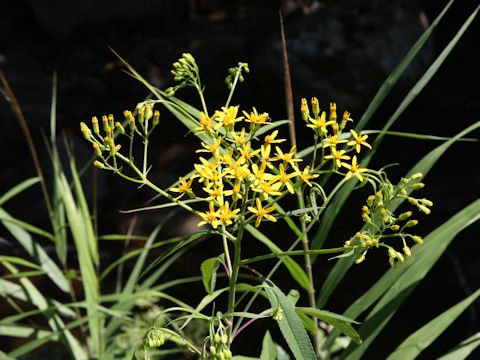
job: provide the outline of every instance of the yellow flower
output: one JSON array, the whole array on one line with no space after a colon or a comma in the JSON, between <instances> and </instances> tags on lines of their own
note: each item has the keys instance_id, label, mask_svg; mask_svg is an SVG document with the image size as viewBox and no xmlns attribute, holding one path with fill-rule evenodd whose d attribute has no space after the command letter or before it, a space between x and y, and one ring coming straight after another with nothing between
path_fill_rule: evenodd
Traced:
<instances>
[{"instance_id":1,"label":"yellow flower","mask_svg":"<svg viewBox=\"0 0 480 360\"><path fill-rule=\"evenodd\" d=\"M219 209L218 211L219 215L219 221L225 225L230 225L234 222L232 220L235 216L240 210L241 209L230 210L229 207L229 203L227 200Z\"/></svg>"},{"instance_id":2,"label":"yellow flower","mask_svg":"<svg viewBox=\"0 0 480 360\"><path fill-rule=\"evenodd\" d=\"M225 196L228 196L233 194L233 190L224 190L224 188L223 184L217 184L215 185L210 187L208 186L203 188L204 191L210 195L206 198L206 200L211 201L215 200L216 201L220 204L222 204Z\"/></svg>"},{"instance_id":3,"label":"yellow flower","mask_svg":"<svg viewBox=\"0 0 480 360\"><path fill-rule=\"evenodd\" d=\"M222 107L222 111L216 111L215 114L215 119L220 123L216 126L215 131L223 125L225 128L229 129L233 129L233 125L237 122L241 121L243 118L243 116L237 117L239 107L238 105L236 106Z\"/></svg>"},{"instance_id":4,"label":"yellow flower","mask_svg":"<svg viewBox=\"0 0 480 360\"><path fill-rule=\"evenodd\" d=\"M194 166L198 173L199 177L199 182L205 182L206 186L211 186L211 183L215 184L220 182L221 177L217 170L216 169L212 169L207 166L198 164L194 164Z\"/></svg>"},{"instance_id":5,"label":"yellow flower","mask_svg":"<svg viewBox=\"0 0 480 360\"><path fill-rule=\"evenodd\" d=\"M332 102L334 103L330 103L330 109L329 120L331 120L335 122L337 119L336 109L337 109L336 103Z\"/></svg>"},{"instance_id":6,"label":"yellow flower","mask_svg":"<svg viewBox=\"0 0 480 360\"><path fill-rule=\"evenodd\" d=\"M256 198L256 208L252 207L248 207L248 210L257 215L256 221L255 223L255 227L259 226L262 220L262 218L265 218L270 221L275 222L277 221L275 217L270 214L270 213L274 211L276 209L272 206L267 208L263 208L261 202L259 198Z\"/></svg>"},{"instance_id":7,"label":"yellow flower","mask_svg":"<svg viewBox=\"0 0 480 360\"><path fill-rule=\"evenodd\" d=\"M362 172L366 172L368 170L365 168L360 168L359 164L357 162L357 157L353 156L352 162L351 166L350 164L344 164L344 168L345 167L350 170L349 171L346 175L346 179L348 179L352 177L352 175L356 176L360 182L363 182L364 178L361 174Z\"/></svg>"},{"instance_id":8,"label":"yellow flower","mask_svg":"<svg viewBox=\"0 0 480 360\"><path fill-rule=\"evenodd\" d=\"M251 128L256 126L257 125L262 125L268 123L269 119L269 114L264 112L265 113L258 114L258 113L255 107L253 107L253 111L249 114L243 110L243 114L245 115L245 121L251 123Z\"/></svg>"},{"instance_id":9,"label":"yellow flower","mask_svg":"<svg viewBox=\"0 0 480 360\"><path fill-rule=\"evenodd\" d=\"M335 163L338 168L339 168L343 165L345 165L346 164L341 161L344 160L349 160L351 157L347 155L345 155L346 151L344 150L336 150L338 149L332 147L331 150L331 154L326 156L325 155L325 159L332 159Z\"/></svg>"},{"instance_id":10,"label":"yellow flower","mask_svg":"<svg viewBox=\"0 0 480 360\"><path fill-rule=\"evenodd\" d=\"M215 154L221 143L222 138L218 138L213 144L206 144L202 142L201 141L201 145L205 148L203 149L196 150L197 153L204 152L209 152L213 154Z\"/></svg>"},{"instance_id":11,"label":"yellow flower","mask_svg":"<svg viewBox=\"0 0 480 360\"><path fill-rule=\"evenodd\" d=\"M350 131L354 138L354 140L348 142L347 145L350 146L355 146L356 152L360 154L361 149L361 145L363 145L368 148L372 149L371 145L370 145L365 141L368 137L368 135L363 135L363 136L356 133L355 130L350 130Z\"/></svg>"},{"instance_id":12,"label":"yellow flower","mask_svg":"<svg viewBox=\"0 0 480 360\"><path fill-rule=\"evenodd\" d=\"M262 161L263 162L267 164L276 159L270 157L271 149L271 145L269 144L267 145L261 145L260 151L261 155Z\"/></svg>"},{"instance_id":13,"label":"yellow flower","mask_svg":"<svg viewBox=\"0 0 480 360\"><path fill-rule=\"evenodd\" d=\"M242 128L242 129L239 136L236 132L232 132L231 134L237 144L242 146L245 145L245 144L247 140L245 136L245 128Z\"/></svg>"},{"instance_id":14,"label":"yellow flower","mask_svg":"<svg viewBox=\"0 0 480 360\"><path fill-rule=\"evenodd\" d=\"M286 186L288 191L292 194L294 194L294 189L291 182L290 181L291 178L297 176L297 173L293 172L294 173L287 174L285 171L284 165L280 163L279 168L279 173L273 177L270 181L278 181L282 186Z\"/></svg>"},{"instance_id":15,"label":"yellow flower","mask_svg":"<svg viewBox=\"0 0 480 360\"><path fill-rule=\"evenodd\" d=\"M326 114L324 110L321 115L321 116L316 119L309 118L311 119L308 120L312 123L307 125L307 127L309 127L313 129L319 134L323 136L327 134L327 130L326 126L334 123L334 121L326 121Z\"/></svg>"},{"instance_id":16,"label":"yellow flower","mask_svg":"<svg viewBox=\"0 0 480 360\"><path fill-rule=\"evenodd\" d=\"M285 164L289 164L293 166L295 162L299 162L303 160L301 159L297 159L295 158L296 146L293 146L288 153L283 153L283 151L277 146L275 147L276 151L276 156L275 160L282 160Z\"/></svg>"},{"instance_id":17,"label":"yellow flower","mask_svg":"<svg viewBox=\"0 0 480 360\"><path fill-rule=\"evenodd\" d=\"M194 131L200 131L198 132L204 131L209 132L213 132L214 128L213 123L213 119L212 117L208 117L205 113L201 112L200 114L200 118L199 120L200 126L194 129Z\"/></svg>"},{"instance_id":18,"label":"yellow flower","mask_svg":"<svg viewBox=\"0 0 480 360\"><path fill-rule=\"evenodd\" d=\"M213 228L217 228L221 223L219 219L219 214L218 210L215 210L213 202L209 202L209 211L203 212L197 212L197 213L203 220L197 224L200 226L207 224L210 224Z\"/></svg>"},{"instance_id":19,"label":"yellow flower","mask_svg":"<svg viewBox=\"0 0 480 360\"><path fill-rule=\"evenodd\" d=\"M286 139L276 139L276 137L278 134L278 130L276 130L271 134L266 136L264 140L264 141L266 145L274 143L280 143L286 141Z\"/></svg>"},{"instance_id":20,"label":"yellow flower","mask_svg":"<svg viewBox=\"0 0 480 360\"><path fill-rule=\"evenodd\" d=\"M273 178L274 176L273 174L265 173L266 163L262 162L260 166L260 167L255 163L251 165L251 169L252 169L250 176L251 180L254 184L256 184L261 181L267 181Z\"/></svg>"},{"instance_id":21,"label":"yellow flower","mask_svg":"<svg viewBox=\"0 0 480 360\"><path fill-rule=\"evenodd\" d=\"M324 149L326 147L336 148L336 145L341 143L345 143L348 141L346 140L340 140L338 137L338 133L337 135L333 135L326 138L325 140L325 144L323 144Z\"/></svg>"},{"instance_id":22,"label":"yellow flower","mask_svg":"<svg viewBox=\"0 0 480 360\"><path fill-rule=\"evenodd\" d=\"M170 189L170 191L180 193L180 195L177 199L181 198L183 195L192 193L192 189L191 188L194 177L192 177L187 181L182 177L179 178L180 184L176 187L174 187Z\"/></svg>"},{"instance_id":23,"label":"yellow flower","mask_svg":"<svg viewBox=\"0 0 480 360\"><path fill-rule=\"evenodd\" d=\"M294 167L295 171L294 174L299 177L304 182L309 186L311 187L312 185L310 181L309 180L316 178L320 175L316 174L314 174L310 173L310 166L308 165L302 170L304 171L300 171L297 167Z\"/></svg>"},{"instance_id":24,"label":"yellow flower","mask_svg":"<svg viewBox=\"0 0 480 360\"><path fill-rule=\"evenodd\" d=\"M274 178L273 177L270 181L261 180L257 182L256 186L252 186L252 190L256 192L260 192L265 200L271 195L274 196L278 196L282 194L279 190L282 185L280 182L275 182Z\"/></svg>"},{"instance_id":25,"label":"yellow flower","mask_svg":"<svg viewBox=\"0 0 480 360\"><path fill-rule=\"evenodd\" d=\"M252 150L250 141L249 140L240 150L241 158L247 160L249 160L254 156L260 152L260 149Z\"/></svg>"}]
</instances>

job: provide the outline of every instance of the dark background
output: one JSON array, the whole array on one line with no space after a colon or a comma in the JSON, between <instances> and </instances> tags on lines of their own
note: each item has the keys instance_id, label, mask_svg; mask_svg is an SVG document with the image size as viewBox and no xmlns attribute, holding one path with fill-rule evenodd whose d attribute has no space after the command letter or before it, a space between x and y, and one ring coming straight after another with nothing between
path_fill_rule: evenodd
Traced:
<instances>
[{"instance_id":1,"label":"dark background","mask_svg":"<svg viewBox=\"0 0 480 360\"><path fill-rule=\"evenodd\" d=\"M199 63L210 109L221 106L228 92L223 82L227 68L241 61L250 63L251 72L234 97L233 103L267 112L275 119L286 118L281 61L278 9L284 13L295 104L303 97L317 96L323 109L335 100L341 112L346 109L358 120L381 84L443 7L446 1L370 0L317 1L269 0L113 1L19 0L0 4L0 64L21 105L44 163L48 166L48 153L44 151L42 132L48 133L52 75L56 71L58 75L58 128L74 148L78 163L83 164L89 159L90 149L78 131L80 121L89 122L91 116L112 113L120 117L123 109L131 109L149 94L142 86L122 73L119 62L106 46L111 46L152 83L162 88L171 85L169 66L185 51L191 52ZM450 137L479 119L479 22L477 18L432 80L391 129ZM478 239L479 227L475 225L461 233L423 282L413 293L367 353L366 358L383 358L411 332L479 287ZM479 145L471 143L457 143L438 163L426 179L428 185L424 194L435 203L432 215L422 219L418 231L425 235L478 197L480 186ZM367 127L371 129L380 129L406 94L457 31L479 2L458 0ZM153 144L154 178L158 185L166 187L190 168L197 142L164 110L161 128ZM0 104L0 194L20 181L35 174L21 131L7 103L1 99ZM100 172L98 205L101 233L126 231L129 217L117 211L143 205L153 194ZM391 169L392 180L396 180L438 143L391 137L387 137L374 159L374 168L398 161L401 165ZM340 313L388 267L386 256L374 253L345 280L326 308ZM422 357L434 358L479 329L478 300ZM14 215L37 224L44 224L46 217L41 195L30 193L5 207ZM344 210L343 219L332 231L331 246L338 246L359 227L360 197L358 203ZM190 254L176 269L179 274L198 275L202 254ZM177 215L166 229L165 235L189 233L192 227L191 218ZM154 212L140 218L138 231L148 233L164 214ZM0 252L17 253L2 228ZM332 264L318 260L317 278L320 285ZM299 146L310 143L309 132L299 130ZM106 263L114 256L115 250L110 249L102 254ZM190 91L179 93L180 98L197 100ZM84 179L86 188L91 189L90 172ZM279 239L279 246L287 247L287 239Z\"/></svg>"}]
</instances>

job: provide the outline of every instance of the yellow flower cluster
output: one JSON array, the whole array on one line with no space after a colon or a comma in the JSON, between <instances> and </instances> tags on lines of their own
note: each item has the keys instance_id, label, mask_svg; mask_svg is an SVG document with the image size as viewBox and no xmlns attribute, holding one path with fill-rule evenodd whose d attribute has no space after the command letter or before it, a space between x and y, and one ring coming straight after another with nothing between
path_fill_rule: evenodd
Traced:
<instances>
[{"instance_id":1,"label":"yellow flower cluster","mask_svg":"<svg viewBox=\"0 0 480 360\"><path fill-rule=\"evenodd\" d=\"M305 183L311 186L310 181L319 175L311 173L308 166L301 170L296 165L303 160L295 156L296 148L292 147L285 152L279 145L287 140L278 137L278 129L268 133L266 126L270 124L270 119L267 113L259 113L255 108L250 112L242 111L243 117L239 112L239 106L229 106L217 111L210 117L201 112L198 126L194 131L206 133L210 141L201 143L201 147L196 153L205 153L194 166L196 173L187 179L180 177L178 186L169 189L179 194L178 199L185 195L208 202L208 210L197 212L202 219L199 225L209 224L214 228L223 225L231 225L240 215L246 220L255 219L255 227L259 226L263 219L275 222L274 207L270 204L277 198L288 193L294 194L295 187ZM199 189L194 191L195 183L199 184Z\"/></svg>"},{"instance_id":2,"label":"yellow flower cluster","mask_svg":"<svg viewBox=\"0 0 480 360\"><path fill-rule=\"evenodd\" d=\"M350 117L350 113L345 111L339 123L337 120L337 108L336 103L330 103L328 119L326 111L321 111L319 105L318 99L314 97L311 99L312 115L310 112L308 104L306 99L302 99L301 110L303 120L307 122L307 126L315 131L315 141L321 143L322 155L320 162L320 167L325 160L331 160L335 171L344 168L349 171L344 174L348 179L354 176L362 183L364 179L362 174L369 170L365 168L361 168L358 162L357 155L350 156L349 153L353 152L360 153L362 146L371 150L371 145L366 141L369 135L359 135L355 130L351 129L349 134L342 133L348 123L353 121ZM329 153L325 154L326 149ZM347 140L350 136L351 140Z\"/></svg>"}]
</instances>

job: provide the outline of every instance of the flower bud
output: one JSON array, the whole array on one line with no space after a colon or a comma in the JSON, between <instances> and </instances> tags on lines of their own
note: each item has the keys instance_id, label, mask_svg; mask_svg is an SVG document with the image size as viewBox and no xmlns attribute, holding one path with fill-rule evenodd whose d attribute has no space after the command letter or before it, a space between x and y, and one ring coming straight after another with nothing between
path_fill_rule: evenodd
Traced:
<instances>
[{"instance_id":1,"label":"flower bud","mask_svg":"<svg viewBox=\"0 0 480 360\"><path fill-rule=\"evenodd\" d=\"M151 347L158 347L162 346L165 342L165 337L164 333L161 329L153 327L146 333L144 341L145 345Z\"/></svg>"},{"instance_id":2,"label":"flower bud","mask_svg":"<svg viewBox=\"0 0 480 360\"><path fill-rule=\"evenodd\" d=\"M404 253L407 257L411 257L412 256L411 251L409 247L405 246L404 248L403 246L403 251Z\"/></svg>"},{"instance_id":3,"label":"flower bud","mask_svg":"<svg viewBox=\"0 0 480 360\"><path fill-rule=\"evenodd\" d=\"M120 134L124 135L122 134L125 134L125 130L120 122L116 122L115 125L115 126L120 133Z\"/></svg>"},{"instance_id":4,"label":"flower bud","mask_svg":"<svg viewBox=\"0 0 480 360\"><path fill-rule=\"evenodd\" d=\"M153 116L153 118L152 125L155 126L159 123L160 112L157 110L155 110Z\"/></svg>"},{"instance_id":5,"label":"flower bud","mask_svg":"<svg viewBox=\"0 0 480 360\"><path fill-rule=\"evenodd\" d=\"M274 309L272 316L273 320L280 321L284 318L283 310L279 307L278 307Z\"/></svg>"},{"instance_id":6,"label":"flower bud","mask_svg":"<svg viewBox=\"0 0 480 360\"><path fill-rule=\"evenodd\" d=\"M98 118L95 116L93 116L92 119L92 123L93 131L95 134L99 134L100 131L99 130Z\"/></svg>"},{"instance_id":7,"label":"flower bud","mask_svg":"<svg viewBox=\"0 0 480 360\"><path fill-rule=\"evenodd\" d=\"M221 337L221 343L225 345L228 343L228 336L226 334L222 334Z\"/></svg>"},{"instance_id":8,"label":"flower bud","mask_svg":"<svg viewBox=\"0 0 480 360\"><path fill-rule=\"evenodd\" d=\"M317 118L320 112L320 109L318 99L316 97L312 97L311 100L312 111L315 118Z\"/></svg>"},{"instance_id":9,"label":"flower bud","mask_svg":"<svg viewBox=\"0 0 480 360\"><path fill-rule=\"evenodd\" d=\"M336 103L332 102L334 103L330 103L330 109L329 120L334 121L338 120L337 119L336 108Z\"/></svg>"},{"instance_id":10,"label":"flower bud","mask_svg":"<svg viewBox=\"0 0 480 360\"><path fill-rule=\"evenodd\" d=\"M389 257L389 263L391 267L391 268L395 268L396 264L395 265L395 260L393 258Z\"/></svg>"},{"instance_id":11,"label":"flower bud","mask_svg":"<svg viewBox=\"0 0 480 360\"><path fill-rule=\"evenodd\" d=\"M301 101L301 110L302 118L305 122L306 121L309 119L309 111L307 101L305 98L302 98Z\"/></svg>"},{"instance_id":12,"label":"flower bud","mask_svg":"<svg viewBox=\"0 0 480 360\"><path fill-rule=\"evenodd\" d=\"M375 196L374 195L370 195L369 197L368 195L367 202L368 206L371 206L369 207L373 206L375 198Z\"/></svg>"},{"instance_id":13,"label":"flower bud","mask_svg":"<svg viewBox=\"0 0 480 360\"><path fill-rule=\"evenodd\" d=\"M418 224L418 220L409 220L405 225L405 227L412 227L417 225Z\"/></svg>"},{"instance_id":14,"label":"flower bud","mask_svg":"<svg viewBox=\"0 0 480 360\"><path fill-rule=\"evenodd\" d=\"M394 231L398 231L400 228L400 226L396 224L391 226L390 225L390 230Z\"/></svg>"},{"instance_id":15,"label":"flower bud","mask_svg":"<svg viewBox=\"0 0 480 360\"><path fill-rule=\"evenodd\" d=\"M412 240L417 244L421 244L420 245L424 243L424 241L420 236L414 235L416 236L412 236Z\"/></svg>"},{"instance_id":16,"label":"flower bud","mask_svg":"<svg viewBox=\"0 0 480 360\"><path fill-rule=\"evenodd\" d=\"M415 183L417 184L413 184L412 187L415 190L421 189L425 187L425 184L423 183Z\"/></svg>"},{"instance_id":17,"label":"flower bud","mask_svg":"<svg viewBox=\"0 0 480 360\"><path fill-rule=\"evenodd\" d=\"M431 213L431 210L427 207L423 205L418 205L418 209L422 212L428 215L429 214Z\"/></svg>"},{"instance_id":18,"label":"flower bud","mask_svg":"<svg viewBox=\"0 0 480 360\"><path fill-rule=\"evenodd\" d=\"M144 108L145 116L145 122L153 117L153 113L152 108L150 104L145 104Z\"/></svg>"},{"instance_id":19,"label":"flower bud","mask_svg":"<svg viewBox=\"0 0 480 360\"><path fill-rule=\"evenodd\" d=\"M86 140L90 140L91 134L92 136L91 131L87 125L83 122L80 123L80 128L83 135Z\"/></svg>"},{"instance_id":20,"label":"flower bud","mask_svg":"<svg viewBox=\"0 0 480 360\"><path fill-rule=\"evenodd\" d=\"M362 263L365 259L365 252L362 253L362 254L358 256L355 260L355 263L358 264Z\"/></svg>"},{"instance_id":21,"label":"flower bud","mask_svg":"<svg viewBox=\"0 0 480 360\"><path fill-rule=\"evenodd\" d=\"M424 198L420 200L421 203L425 205L430 207L433 206L433 202L427 199Z\"/></svg>"},{"instance_id":22,"label":"flower bud","mask_svg":"<svg viewBox=\"0 0 480 360\"><path fill-rule=\"evenodd\" d=\"M96 155L100 157L102 154L102 152L98 143L96 142L93 143L93 148Z\"/></svg>"},{"instance_id":23,"label":"flower bud","mask_svg":"<svg viewBox=\"0 0 480 360\"><path fill-rule=\"evenodd\" d=\"M403 263L404 262L404 258L402 253L398 252L396 252L396 257L399 261Z\"/></svg>"},{"instance_id":24,"label":"flower bud","mask_svg":"<svg viewBox=\"0 0 480 360\"><path fill-rule=\"evenodd\" d=\"M214 336L214 340L213 338L215 344L217 344L217 345L221 343L221 338L219 334L215 334Z\"/></svg>"},{"instance_id":25,"label":"flower bud","mask_svg":"<svg viewBox=\"0 0 480 360\"><path fill-rule=\"evenodd\" d=\"M105 167L104 163L101 162L97 160L95 160L93 164L94 164L94 166L100 169L104 169Z\"/></svg>"},{"instance_id":26,"label":"flower bud","mask_svg":"<svg viewBox=\"0 0 480 360\"><path fill-rule=\"evenodd\" d=\"M407 219L408 218L412 215L412 212L410 211L406 211L408 212L405 212L399 215L399 220L403 220L402 221Z\"/></svg>"},{"instance_id":27,"label":"flower bud","mask_svg":"<svg viewBox=\"0 0 480 360\"><path fill-rule=\"evenodd\" d=\"M395 259L397 257L397 253L393 248L389 247L388 250L388 254L390 258Z\"/></svg>"},{"instance_id":28,"label":"flower bud","mask_svg":"<svg viewBox=\"0 0 480 360\"><path fill-rule=\"evenodd\" d=\"M412 179L414 180L419 179L423 177L423 174L421 173L416 173L412 175L411 178Z\"/></svg>"},{"instance_id":29,"label":"flower bud","mask_svg":"<svg viewBox=\"0 0 480 360\"><path fill-rule=\"evenodd\" d=\"M137 116L139 123L143 124L143 123L145 119L145 109L144 107L137 109Z\"/></svg>"},{"instance_id":30,"label":"flower bud","mask_svg":"<svg viewBox=\"0 0 480 360\"><path fill-rule=\"evenodd\" d=\"M108 121L108 117L106 115L102 115L102 123L104 131L107 127L109 127Z\"/></svg>"},{"instance_id":31,"label":"flower bud","mask_svg":"<svg viewBox=\"0 0 480 360\"><path fill-rule=\"evenodd\" d=\"M109 114L108 117L108 123L109 127L113 129L115 127L114 122L114 118L113 114Z\"/></svg>"}]
</instances>

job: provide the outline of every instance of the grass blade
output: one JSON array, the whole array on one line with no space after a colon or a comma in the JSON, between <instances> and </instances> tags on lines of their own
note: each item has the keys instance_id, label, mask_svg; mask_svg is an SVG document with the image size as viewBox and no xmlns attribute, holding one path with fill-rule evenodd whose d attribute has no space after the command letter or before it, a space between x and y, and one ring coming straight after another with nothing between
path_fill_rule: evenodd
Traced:
<instances>
[{"instance_id":1,"label":"grass blade","mask_svg":"<svg viewBox=\"0 0 480 360\"><path fill-rule=\"evenodd\" d=\"M452 322L480 296L480 290L477 291L426 324L403 341L391 355L386 360L393 360L414 359L440 335L441 335Z\"/></svg>"},{"instance_id":2,"label":"grass blade","mask_svg":"<svg viewBox=\"0 0 480 360\"><path fill-rule=\"evenodd\" d=\"M0 197L0 206L1 206L12 198L34 185L40 181L40 177L35 177L23 181L15 186L7 192Z\"/></svg>"},{"instance_id":3,"label":"grass blade","mask_svg":"<svg viewBox=\"0 0 480 360\"><path fill-rule=\"evenodd\" d=\"M458 345L447 353L437 360L462 360L467 358L470 354L472 352L480 345L480 332L477 333L463 341Z\"/></svg>"}]
</instances>

